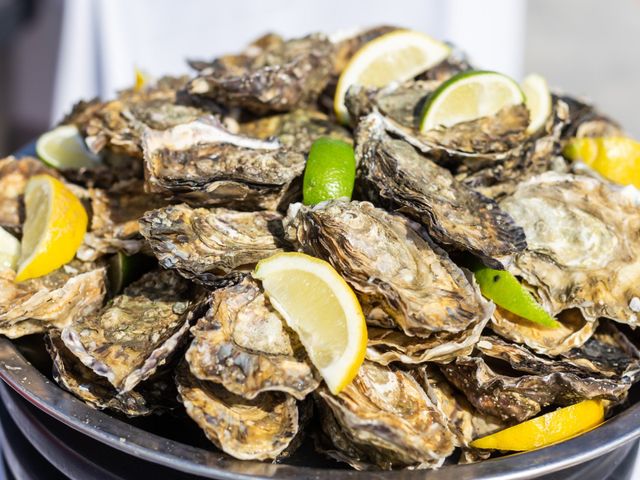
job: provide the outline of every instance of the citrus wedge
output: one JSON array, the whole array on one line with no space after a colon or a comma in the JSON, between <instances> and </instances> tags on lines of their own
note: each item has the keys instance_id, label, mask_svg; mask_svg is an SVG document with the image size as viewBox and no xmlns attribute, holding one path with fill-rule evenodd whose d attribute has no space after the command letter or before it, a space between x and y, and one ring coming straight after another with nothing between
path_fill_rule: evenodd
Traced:
<instances>
[{"instance_id":1,"label":"citrus wedge","mask_svg":"<svg viewBox=\"0 0 640 480\"><path fill-rule=\"evenodd\" d=\"M356 161L353 147L344 141L323 137L315 140L310 149L305 169L303 183L303 201L305 205L313 205L331 199L345 198L350 200L352 195L355 181Z\"/></svg>"},{"instance_id":2,"label":"citrus wedge","mask_svg":"<svg viewBox=\"0 0 640 480\"><path fill-rule=\"evenodd\" d=\"M367 330L365 320L359 303L351 288L329 263L302 253L280 253L259 262L252 276L262 281L264 289L272 305L283 317L288 325L297 333L311 360L320 373L333 394L337 394L354 379L363 361L367 342Z\"/></svg>"},{"instance_id":3,"label":"citrus wedge","mask_svg":"<svg viewBox=\"0 0 640 480\"><path fill-rule=\"evenodd\" d=\"M23 228L22 249L18 264L16 282L46 275L72 260L85 235L88 221L87 213L78 198L60 181L48 175L38 175L31 178L27 184L25 192L26 219Z\"/></svg>"},{"instance_id":4,"label":"citrus wedge","mask_svg":"<svg viewBox=\"0 0 640 480\"><path fill-rule=\"evenodd\" d=\"M525 78L521 84L521 88L525 95L525 104L529 111L530 116L530 120L527 132L534 133L541 129L545 124L552 111L552 100L546 79L538 74L530 74Z\"/></svg>"},{"instance_id":5,"label":"citrus wedge","mask_svg":"<svg viewBox=\"0 0 640 480\"><path fill-rule=\"evenodd\" d=\"M449 127L458 123L474 120L482 117L494 115L504 107L523 103L525 99L523 92L515 81L506 75L489 71L471 71L457 74L438 87L429 97L424 107L420 127L422 133L440 126Z\"/></svg>"},{"instance_id":6,"label":"citrus wedge","mask_svg":"<svg viewBox=\"0 0 640 480\"><path fill-rule=\"evenodd\" d=\"M62 125L40 136L36 144L36 151L39 158L48 165L57 169L66 169L89 168L94 167L100 163L100 157L91 152L86 146L83 139L78 130L74 125Z\"/></svg>"},{"instance_id":7,"label":"citrus wedge","mask_svg":"<svg viewBox=\"0 0 640 480\"><path fill-rule=\"evenodd\" d=\"M450 49L447 45L424 34L409 30L396 30L380 36L362 46L351 59L341 74L339 78L334 99L334 108L338 120L344 123L349 123L349 116L344 102L346 93L350 86L355 84L364 86L381 87L394 82L404 82L438 64L450 54Z\"/></svg>"},{"instance_id":8,"label":"citrus wedge","mask_svg":"<svg viewBox=\"0 0 640 480\"><path fill-rule=\"evenodd\" d=\"M586 400L570 406L565 407L521 423L498 432L473 441L470 445L475 448L515 451L525 451L543 447L563 441L594 428L604 421L604 408L602 402L597 400Z\"/></svg>"},{"instance_id":9,"label":"citrus wedge","mask_svg":"<svg viewBox=\"0 0 640 480\"><path fill-rule=\"evenodd\" d=\"M20 253L20 241L1 227L0 228L0 271L7 268L15 270Z\"/></svg>"}]
</instances>

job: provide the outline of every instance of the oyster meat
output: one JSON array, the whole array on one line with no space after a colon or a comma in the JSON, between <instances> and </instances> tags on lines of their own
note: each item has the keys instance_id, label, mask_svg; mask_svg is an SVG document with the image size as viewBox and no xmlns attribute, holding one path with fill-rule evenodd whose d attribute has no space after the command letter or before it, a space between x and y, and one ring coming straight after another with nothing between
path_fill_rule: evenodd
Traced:
<instances>
[{"instance_id":1,"label":"oyster meat","mask_svg":"<svg viewBox=\"0 0 640 480\"><path fill-rule=\"evenodd\" d=\"M393 138L385 131L382 118L374 113L362 120L358 126L356 155L359 162L358 173L361 191L375 201L388 204L424 224L433 238L442 244L469 251L481 257L490 267L502 268L511 255L524 249L526 245L524 232L507 213L501 210L496 203L455 180L449 171L429 160L405 141Z\"/></svg>"},{"instance_id":2,"label":"oyster meat","mask_svg":"<svg viewBox=\"0 0 640 480\"><path fill-rule=\"evenodd\" d=\"M241 212L220 208L194 208L181 204L150 211L143 215L139 222L141 231L161 265L165 268L174 268L184 276L208 286L218 286L239 281L257 261L282 251L284 240L281 215L276 212L267 211L255 212Z\"/></svg>"},{"instance_id":3,"label":"oyster meat","mask_svg":"<svg viewBox=\"0 0 640 480\"><path fill-rule=\"evenodd\" d=\"M206 96L227 107L240 107L251 112L261 114L272 112L288 111L314 102L329 80L332 69L334 46L324 35L314 34L302 38L285 41L278 36L270 35L260 38L241 54L221 57L208 64L201 62L192 62L192 66L199 70L198 76L189 82L188 91L191 95Z\"/></svg>"},{"instance_id":4,"label":"oyster meat","mask_svg":"<svg viewBox=\"0 0 640 480\"><path fill-rule=\"evenodd\" d=\"M640 287L635 280L640 277L640 215L636 201L624 190L593 178L548 172L520 184L514 194L502 200L500 204L525 230L528 248L519 254L510 270L532 287L546 309L553 315L570 308L578 308L587 320L593 321L600 317L605 317L634 326L638 324L638 315L640 299Z\"/></svg>"},{"instance_id":5,"label":"oyster meat","mask_svg":"<svg viewBox=\"0 0 640 480\"><path fill-rule=\"evenodd\" d=\"M421 468L438 467L454 450L456 439L448 427L447 421L415 379L407 372L386 367L370 362L365 362L354 380L337 396L332 395L323 385L318 391L317 402L322 414L323 439L327 454L338 460L346 462L358 470L375 467L388 470L394 467L409 466Z\"/></svg>"},{"instance_id":6,"label":"oyster meat","mask_svg":"<svg viewBox=\"0 0 640 480\"><path fill-rule=\"evenodd\" d=\"M278 141L266 141L232 134L210 117L162 131L148 130L143 137L145 157L145 175L148 191L172 195L191 204L236 207L244 210L253 209L275 210L280 204L285 205L298 193L300 186L298 181L304 169L305 159L304 154L283 148Z\"/></svg>"},{"instance_id":7,"label":"oyster meat","mask_svg":"<svg viewBox=\"0 0 640 480\"><path fill-rule=\"evenodd\" d=\"M400 328L409 336L427 336L435 332L464 332L472 324L490 317L492 308L481 296L477 287L468 280L462 270L451 261L445 252L433 244L424 230L401 215L389 213L366 202L328 201L311 208L296 204L291 206L284 226L288 239L307 253L328 260L351 286L357 294L369 323L386 327Z\"/></svg>"},{"instance_id":8,"label":"oyster meat","mask_svg":"<svg viewBox=\"0 0 640 480\"><path fill-rule=\"evenodd\" d=\"M140 382L150 377L159 367L163 365L182 341L189 329L189 322L198 309L193 286L177 274L167 270L149 272L127 287L122 294L114 298L98 313L80 318L63 329L61 337L67 348L95 373L105 378L121 393L129 392Z\"/></svg>"},{"instance_id":9,"label":"oyster meat","mask_svg":"<svg viewBox=\"0 0 640 480\"><path fill-rule=\"evenodd\" d=\"M203 430L207 437L218 447L235 458L247 460L259 460L276 459L295 447L295 440L301 429L301 422L305 417L301 414L294 398L283 393L275 392L263 393L255 399L251 400L230 393L223 387L212 382L199 380L190 374L188 366L183 365L177 369L176 380L180 397L188 414Z\"/></svg>"}]
</instances>

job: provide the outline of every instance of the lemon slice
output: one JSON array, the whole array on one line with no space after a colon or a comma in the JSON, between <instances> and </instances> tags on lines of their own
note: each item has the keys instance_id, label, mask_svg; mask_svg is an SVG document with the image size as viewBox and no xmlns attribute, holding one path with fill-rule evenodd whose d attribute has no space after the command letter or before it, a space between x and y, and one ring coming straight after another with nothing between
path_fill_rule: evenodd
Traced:
<instances>
[{"instance_id":1,"label":"lemon slice","mask_svg":"<svg viewBox=\"0 0 640 480\"><path fill-rule=\"evenodd\" d=\"M31 178L27 184L25 192L26 220L23 227L22 250L18 263L16 282L46 275L72 260L85 235L88 221L87 213L78 198L60 181L48 175L38 175Z\"/></svg>"},{"instance_id":2,"label":"lemon slice","mask_svg":"<svg viewBox=\"0 0 640 480\"><path fill-rule=\"evenodd\" d=\"M302 253L281 253L260 261L252 275L261 281L265 291L272 305L283 317L289 326L297 333L311 360L320 373L333 394L337 394L354 379L364 359L367 341L367 330L365 320L359 303L354 293L344 280L329 263Z\"/></svg>"},{"instance_id":3,"label":"lemon slice","mask_svg":"<svg viewBox=\"0 0 640 480\"><path fill-rule=\"evenodd\" d=\"M450 49L447 45L421 33L409 30L397 30L378 37L362 46L351 59L341 74L339 78L334 99L334 108L338 120L344 123L348 123L349 119L347 110L344 102L346 93L349 87L355 84L364 86L379 87L387 85L393 82L403 82L436 65L446 58L450 53Z\"/></svg>"},{"instance_id":4,"label":"lemon slice","mask_svg":"<svg viewBox=\"0 0 640 480\"><path fill-rule=\"evenodd\" d=\"M86 146L83 139L75 125L63 125L41 135L37 141L36 146L36 151L39 158L48 165L57 169L67 169L92 168L100 164L101 160L99 156L91 152Z\"/></svg>"},{"instance_id":5,"label":"lemon slice","mask_svg":"<svg viewBox=\"0 0 640 480\"><path fill-rule=\"evenodd\" d=\"M604 406L600 400L586 400L567 407L557 409L557 410L521 423L498 432L473 441L470 445L475 448L517 451L525 451L543 447L563 441L592 429L604 421Z\"/></svg>"},{"instance_id":6,"label":"lemon slice","mask_svg":"<svg viewBox=\"0 0 640 480\"><path fill-rule=\"evenodd\" d=\"M15 270L20 253L20 242L16 238L1 227L0 228L0 271L8 268Z\"/></svg>"},{"instance_id":7,"label":"lemon slice","mask_svg":"<svg viewBox=\"0 0 640 480\"><path fill-rule=\"evenodd\" d=\"M523 92L515 81L509 77L499 73L488 71L473 71L459 73L446 81L432 93L424 106L420 127L422 133L440 126L450 127L458 123L474 120L482 117L494 115L499 112L502 108L523 103L525 99Z\"/></svg>"},{"instance_id":8,"label":"lemon slice","mask_svg":"<svg viewBox=\"0 0 640 480\"><path fill-rule=\"evenodd\" d=\"M530 74L525 78L521 84L521 88L525 95L525 104L529 111L530 115L530 122L527 130L531 133L535 133L544 126L552 111L552 98L545 78L537 74Z\"/></svg>"}]
</instances>

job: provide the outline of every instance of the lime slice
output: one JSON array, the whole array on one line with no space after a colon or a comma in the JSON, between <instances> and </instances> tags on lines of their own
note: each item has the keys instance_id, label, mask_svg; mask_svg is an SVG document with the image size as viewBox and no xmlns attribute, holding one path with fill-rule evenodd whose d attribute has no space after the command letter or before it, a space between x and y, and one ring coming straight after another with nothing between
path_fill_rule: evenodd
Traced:
<instances>
[{"instance_id":1,"label":"lime slice","mask_svg":"<svg viewBox=\"0 0 640 480\"><path fill-rule=\"evenodd\" d=\"M39 158L48 165L57 169L67 169L92 168L98 165L101 161L99 156L89 151L85 144L83 139L78 130L74 125L63 125L52 130L40 136L36 144L36 151Z\"/></svg>"},{"instance_id":2,"label":"lime slice","mask_svg":"<svg viewBox=\"0 0 640 480\"><path fill-rule=\"evenodd\" d=\"M311 147L306 164L303 183L303 201L305 205L312 205L326 200L344 198L350 200L354 188L356 164L353 146L343 141L324 137L316 140Z\"/></svg>"},{"instance_id":3,"label":"lime slice","mask_svg":"<svg viewBox=\"0 0 640 480\"><path fill-rule=\"evenodd\" d=\"M362 46L351 59L341 74L336 89L334 100L334 108L337 118L343 123L349 123L348 113L344 102L346 93L350 86L357 85L376 87L381 87L394 82L404 82L429 69L441 62L450 54L450 49L447 45L432 38L422 33L409 30L396 30L380 36Z\"/></svg>"},{"instance_id":4,"label":"lime slice","mask_svg":"<svg viewBox=\"0 0 640 480\"><path fill-rule=\"evenodd\" d=\"M19 240L2 228L0 226L0 271L8 268L15 270L20 254L20 248L21 248Z\"/></svg>"},{"instance_id":5,"label":"lime slice","mask_svg":"<svg viewBox=\"0 0 640 480\"><path fill-rule=\"evenodd\" d=\"M153 259L143 254L127 255L119 251L109 259L108 276L111 295L115 295L119 293L127 286L142 275L151 269L155 263Z\"/></svg>"},{"instance_id":6,"label":"lime slice","mask_svg":"<svg viewBox=\"0 0 640 480\"><path fill-rule=\"evenodd\" d=\"M420 127L422 133L440 126L449 127L458 123L474 120L482 117L495 115L504 107L523 103L525 99L523 92L514 80L502 74L489 71L471 71L458 74L446 81L430 95L424 107Z\"/></svg>"},{"instance_id":7,"label":"lime slice","mask_svg":"<svg viewBox=\"0 0 640 480\"><path fill-rule=\"evenodd\" d=\"M549 328L556 328L560 326L558 322L546 312L543 308L510 272L502 270L496 270L483 266L478 266L474 271L475 278L480 288L482 294L499 306L525 319Z\"/></svg>"},{"instance_id":8,"label":"lime slice","mask_svg":"<svg viewBox=\"0 0 640 480\"><path fill-rule=\"evenodd\" d=\"M530 115L530 122L527 130L531 133L535 133L544 126L552 111L552 98L545 78L537 74L530 74L522 82L521 87L526 97L525 104L529 111Z\"/></svg>"}]
</instances>

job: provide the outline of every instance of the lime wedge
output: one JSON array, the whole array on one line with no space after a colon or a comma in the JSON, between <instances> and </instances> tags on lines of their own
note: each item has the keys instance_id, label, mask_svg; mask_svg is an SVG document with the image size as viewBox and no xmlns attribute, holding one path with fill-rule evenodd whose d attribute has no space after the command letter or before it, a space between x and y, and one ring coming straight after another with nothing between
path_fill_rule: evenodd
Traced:
<instances>
[{"instance_id":1,"label":"lime wedge","mask_svg":"<svg viewBox=\"0 0 640 480\"><path fill-rule=\"evenodd\" d=\"M129 256L119 251L109 259L108 272L109 285L111 294L115 295L119 293L127 286L142 275L151 269L155 263L153 259L143 254L137 254Z\"/></svg>"},{"instance_id":2,"label":"lime wedge","mask_svg":"<svg viewBox=\"0 0 640 480\"><path fill-rule=\"evenodd\" d=\"M101 160L99 156L91 152L86 146L82 137L74 125L63 125L41 135L37 141L36 146L36 151L39 158L49 166L62 170L67 169L92 168L100 164Z\"/></svg>"},{"instance_id":3,"label":"lime wedge","mask_svg":"<svg viewBox=\"0 0 640 480\"><path fill-rule=\"evenodd\" d=\"M16 238L1 227L0 228L0 271L8 268L15 270L19 259L21 246L19 241Z\"/></svg>"},{"instance_id":4,"label":"lime wedge","mask_svg":"<svg viewBox=\"0 0 640 480\"><path fill-rule=\"evenodd\" d=\"M303 201L305 205L313 205L326 200L344 198L350 200L354 188L356 164L354 150L352 146L344 141L323 137L316 140L311 146L306 165L303 182Z\"/></svg>"},{"instance_id":5,"label":"lime wedge","mask_svg":"<svg viewBox=\"0 0 640 480\"><path fill-rule=\"evenodd\" d=\"M495 115L504 107L523 103L525 99L523 92L514 80L502 74L489 71L471 71L458 74L443 83L430 95L424 107L420 127L422 133L440 126L449 127L458 123L474 120L482 117Z\"/></svg>"},{"instance_id":6,"label":"lime wedge","mask_svg":"<svg viewBox=\"0 0 640 480\"><path fill-rule=\"evenodd\" d=\"M502 270L496 270L483 266L479 266L474 269L475 278L480 288L482 294L499 306L525 319L549 328L556 328L560 326L558 322L546 312L543 308L510 272Z\"/></svg>"},{"instance_id":7,"label":"lime wedge","mask_svg":"<svg viewBox=\"0 0 640 480\"><path fill-rule=\"evenodd\" d=\"M535 133L544 126L552 111L552 98L545 78L537 74L530 74L522 82L521 87L526 97L525 104L529 111L530 115L530 122L527 130L531 133Z\"/></svg>"}]
</instances>

